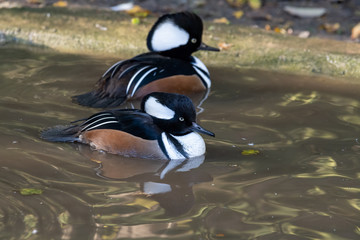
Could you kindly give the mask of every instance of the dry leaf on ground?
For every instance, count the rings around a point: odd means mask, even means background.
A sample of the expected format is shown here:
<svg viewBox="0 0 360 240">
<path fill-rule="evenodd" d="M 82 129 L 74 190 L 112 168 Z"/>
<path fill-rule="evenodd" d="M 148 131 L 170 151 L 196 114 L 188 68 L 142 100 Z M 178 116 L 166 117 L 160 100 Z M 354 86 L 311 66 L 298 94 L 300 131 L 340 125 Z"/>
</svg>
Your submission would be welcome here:
<svg viewBox="0 0 360 240">
<path fill-rule="evenodd" d="M 257 155 L 261 152 L 259 150 L 249 149 L 245 150 L 244 150 L 240 153 L 243 155 Z"/>
<path fill-rule="evenodd" d="M 220 49 L 221 50 L 227 50 L 232 47 L 233 44 L 229 44 L 224 42 L 222 42 L 218 44 L 218 46 Z"/>
<path fill-rule="evenodd" d="M 136 5 L 131 9 L 130 10 L 126 10 L 126 14 L 127 13 L 132 16 L 137 17 L 147 17 L 150 13 L 150 11 L 141 7 L 142 6 Z"/>
<path fill-rule="evenodd" d="M 67 7 L 68 5 L 67 1 L 58 1 L 52 4 L 54 5 L 52 6 L 57 7 Z"/>
<path fill-rule="evenodd" d="M 230 22 L 227 18 L 223 17 L 222 18 L 218 18 L 213 20 L 214 23 L 229 24 L 230 24 Z"/>
<path fill-rule="evenodd" d="M 235 11 L 234 10 L 233 15 L 236 19 L 240 19 L 243 15 L 245 13 L 241 10 L 237 11 Z"/>
<path fill-rule="evenodd" d="M 357 39 L 360 35 L 360 23 L 359 23 L 353 27 L 352 30 L 351 39 Z"/>
<path fill-rule="evenodd" d="M 329 33 L 333 33 L 337 31 L 337 29 L 338 31 L 340 27 L 340 23 L 332 23 L 334 24 L 329 23 L 325 23 L 321 25 L 320 28 L 320 29 L 324 29 L 325 31 Z"/>
<path fill-rule="evenodd" d="M 253 10 L 257 10 L 260 9 L 260 8 L 262 4 L 261 0 L 248 0 L 248 4 Z"/>
</svg>

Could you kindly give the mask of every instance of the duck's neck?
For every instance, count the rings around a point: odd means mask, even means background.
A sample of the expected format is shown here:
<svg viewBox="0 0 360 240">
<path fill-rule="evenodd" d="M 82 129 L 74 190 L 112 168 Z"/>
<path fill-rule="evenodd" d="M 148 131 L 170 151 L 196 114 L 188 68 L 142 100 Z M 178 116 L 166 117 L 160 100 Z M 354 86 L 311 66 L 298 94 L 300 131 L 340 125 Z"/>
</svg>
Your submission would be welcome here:
<svg viewBox="0 0 360 240">
<path fill-rule="evenodd" d="M 186 61 L 191 61 L 191 53 L 183 49 L 177 48 L 178 49 L 173 49 L 165 51 L 159 52 L 160 55 L 167 57 L 179 59 Z"/>
</svg>

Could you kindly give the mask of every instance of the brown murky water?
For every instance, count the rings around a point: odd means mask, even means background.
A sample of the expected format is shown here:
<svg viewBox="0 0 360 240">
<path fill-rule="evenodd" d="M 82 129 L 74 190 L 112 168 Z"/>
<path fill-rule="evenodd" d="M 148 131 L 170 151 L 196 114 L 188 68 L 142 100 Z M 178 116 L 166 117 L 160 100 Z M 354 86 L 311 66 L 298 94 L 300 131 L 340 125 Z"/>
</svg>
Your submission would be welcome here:
<svg viewBox="0 0 360 240">
<path fill-rule="evenodd" d="M 42 50 L 8 46 L 0 48 L 0 116 L 0 239 L 227 239 L 360 239 L 360 145 L 359 141 L 360 115 L 360 86 L 343 83 L 339 80 L 316 77 L 305 77 L 253 70 L 242 70 L 210 68 L 213 84 L 209 98 L 202 104 L 203 112 L 198 116 L 202 125 L 216 133 L 216 138 L 205 137 L 208 152 L 205 157 L 186 162 L 165 162 L 126 158 L 92 151 L 86 146 L 45 142 L 39 139 L 39 132 L 42 128 L 64 123 L 84 117 L 97 111 L 70 103 L 70 96 L 89 90 L 100 74 L 117 59 L 71 55 Z M 19 193 L 22 188 L 43 189 L 42 194 L 26 196 Z M 258 155 L 244 155 L 243 150 L 259 150 Z"/>
</svg>

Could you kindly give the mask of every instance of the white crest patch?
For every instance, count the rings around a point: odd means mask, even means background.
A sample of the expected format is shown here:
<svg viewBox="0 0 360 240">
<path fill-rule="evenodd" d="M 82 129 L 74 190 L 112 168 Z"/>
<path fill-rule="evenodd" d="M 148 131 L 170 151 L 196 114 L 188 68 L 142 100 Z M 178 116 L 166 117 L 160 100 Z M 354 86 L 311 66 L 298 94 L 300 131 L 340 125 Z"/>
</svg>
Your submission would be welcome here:
<svg viewBox="0 0 360 240">
<path fill-rule="evenodd" d="M 171 119 L 175 116 L 175 112 L 173 110 L 162 104 L 154 97 L 149 97 L 146 101 L 144 107 L 145 112 L 154 117 L 161 119 L 167 119 L 165 120 Z"/>
<path fill-rule="evenodd" d="M 173 21 L 169 20 L 168 20 L 164 22 L 160 24 L 159 24 L 155 30 L 151 40 L 151 45 L 154 51 L 164 51 L 172 49 L 186 44 L 189 40 L 189 34 L 183 29 L 178 27 Z"/>
</svg>

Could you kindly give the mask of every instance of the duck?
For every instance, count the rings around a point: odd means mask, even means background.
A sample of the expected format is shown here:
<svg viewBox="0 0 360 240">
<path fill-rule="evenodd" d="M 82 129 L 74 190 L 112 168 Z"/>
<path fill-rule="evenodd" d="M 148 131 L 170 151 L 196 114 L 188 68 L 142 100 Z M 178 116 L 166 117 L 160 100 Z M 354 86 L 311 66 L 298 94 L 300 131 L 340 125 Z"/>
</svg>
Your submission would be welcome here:
<svg viewBox="0 0 360 240">
<path fill-rule="evenodd" d="M 174 93 L 154 92 L 144 96 L 141 102 L 141 109 L 111 109 L 94 114 L 87 118 L 73 122 L 69 125 L 52 127 L 41 132 L 41 138 L 48 141 L 55 142 L 72 142 L 90 145 L 92 149 L 125 156 L 139 158 L 172 160 L 181 159 L 189 159 L 201 156 L 205 154 L 206 148 L 204 140 L 200 134 L 204 134 L 214 137 L 214 133 L 202 127 L 196 123 L 196 113 L 195 108 L 190 98 L 184 95 Z"/>
<path fill-rule="evenodd" d="M 146 95 L 152 92 L 161 92 L 176 93 L 190 96 L 195 93 L 207 92 L 211 86 L 210 74 L 207 68 L 203 62 L 191 54 L 199 50 L 212 51 L 219 51 L 219 49 L 214 47 L 209 46 L 202 42 L 203 23 L 200 17 L 194 13 L 190 12 L 178 12 L 161 16 L 152 27 L 148 34 L 146 42 L 149 52 L 138 55 L 130 59 L 120 61 L 111 66 L 100 78 L 92 91 L 72 97 L 73 102 L 85 106 L 96 108 L 113 108 L 119 106 L 128 100 L 140 100 Z"/>
</svg>

